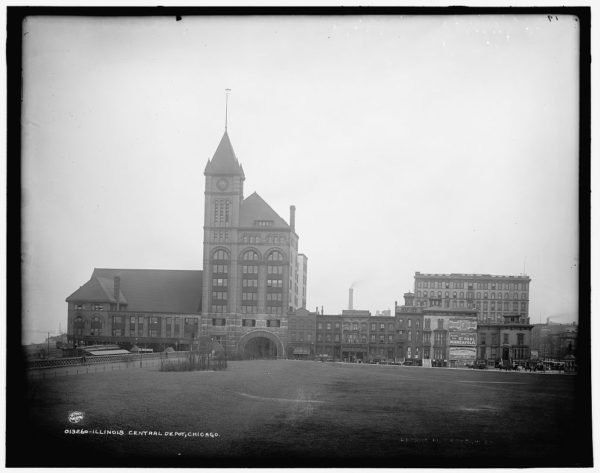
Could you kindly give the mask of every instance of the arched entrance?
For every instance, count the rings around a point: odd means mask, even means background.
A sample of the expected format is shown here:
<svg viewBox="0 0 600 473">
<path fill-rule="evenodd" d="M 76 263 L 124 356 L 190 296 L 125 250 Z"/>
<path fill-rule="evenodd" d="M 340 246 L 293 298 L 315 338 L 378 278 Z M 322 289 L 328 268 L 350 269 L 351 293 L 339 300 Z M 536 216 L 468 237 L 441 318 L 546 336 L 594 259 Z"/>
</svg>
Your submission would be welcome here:
<svg viewBox="0 0 600 473">
<path fill-rule="evenodd" d="M 238 345 L 238 351 L 245 359 L 271 359 L 284 357 L 283 345 L 279 338 L 274 334 L 264 331 L 254 331 L 243 336 Z"/>
</svg>

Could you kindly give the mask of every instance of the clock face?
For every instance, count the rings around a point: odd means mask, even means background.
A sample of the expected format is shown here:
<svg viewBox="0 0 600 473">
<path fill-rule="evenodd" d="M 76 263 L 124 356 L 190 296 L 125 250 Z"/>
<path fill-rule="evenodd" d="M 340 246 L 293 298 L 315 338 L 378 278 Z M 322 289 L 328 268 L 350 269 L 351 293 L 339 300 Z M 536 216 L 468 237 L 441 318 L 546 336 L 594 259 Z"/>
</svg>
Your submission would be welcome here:
<svg viewBox="0 0 600 473">
<path fill-rule="evenodd" d="M 226 190 L 228 186 L 228 181 L 225 179 L 219 179 L 221 180 L 217 181 L 217 188 L 222 191 Z"/>
</svg>

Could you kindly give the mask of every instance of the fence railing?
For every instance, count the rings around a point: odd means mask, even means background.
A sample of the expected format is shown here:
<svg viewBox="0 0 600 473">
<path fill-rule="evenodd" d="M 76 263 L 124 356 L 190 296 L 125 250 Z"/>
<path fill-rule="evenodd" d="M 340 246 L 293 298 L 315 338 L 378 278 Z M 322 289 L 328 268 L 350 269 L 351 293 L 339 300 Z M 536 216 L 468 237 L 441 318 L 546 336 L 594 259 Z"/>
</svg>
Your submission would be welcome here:
<svg viewBox="0 0 600 473">
<path fill-rule="evenodd" d="M 58 358 L 54 359 L 32 360 L 28 362 L 28 370 L 47 369 L 74 366 L 81 366 L 101 364 L 122 363 L 133 363 L 142 360 L 150 360 L 186 358 L 189 352 L 185 351 L 175 351 L 177 352 L 163 353 L 126 354 L 120 355 L 93 355 L 78 357 Z"/>
</svg>

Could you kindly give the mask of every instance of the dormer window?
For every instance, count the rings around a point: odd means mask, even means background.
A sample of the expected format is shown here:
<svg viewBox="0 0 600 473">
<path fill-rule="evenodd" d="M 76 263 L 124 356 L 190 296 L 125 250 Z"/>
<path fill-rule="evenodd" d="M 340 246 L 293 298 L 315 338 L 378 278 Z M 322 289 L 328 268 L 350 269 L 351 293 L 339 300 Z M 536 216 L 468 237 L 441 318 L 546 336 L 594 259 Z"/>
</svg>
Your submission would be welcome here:
<svg viewBox="0 0 600 473">
<path fill-rule="evenodd" d="M 271 220 L 255 220 L 254 222 L 254 226 L 266 227 L 273 226 L 273 223 L 275 223 Z"/>
<path fill-rule="evenodd" d="M 94 306 L 94 310 L 98 311 L 102 311 L 104 307 L 102 304 L 95 304 Z"/>
</svg>

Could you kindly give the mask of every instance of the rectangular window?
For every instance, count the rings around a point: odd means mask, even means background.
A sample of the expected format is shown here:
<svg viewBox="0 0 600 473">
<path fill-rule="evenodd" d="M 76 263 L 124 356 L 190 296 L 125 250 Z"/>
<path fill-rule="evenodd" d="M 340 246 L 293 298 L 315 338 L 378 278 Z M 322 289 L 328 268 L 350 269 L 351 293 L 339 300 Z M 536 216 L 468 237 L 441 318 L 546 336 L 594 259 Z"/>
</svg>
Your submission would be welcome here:
<svg viewBox="0 0 600 473">
<path fill-rule="evenodd" d="M 267 320 L 267 327 L 280 327 L 280 320 L 276 319 L 278 320 Z"/>
<path fill-rule="evenodd" d="M 371 334 L 371 341 L 374 342 L 376 341 L 376 336 L 375 334 Z"/>
<path fill-rule="evenodd" d="M 524 345 L 524 334 L 517 334 L 517 345 L 521 345 L 520 346 Z"/>
<path fill-rule="evenodd" d="M 113 336 L 118 337 L 119 337 L 123 336 L 122 329 L 120 328 L 113 328 Z"/>
<path fill-rule="evenodd" d="M 256 265 L 243 265 L 242 268 L 242 273 L 245 274 L 258 274 L 258 266 Z"/>
<path fill-rule="evenodd" d="M 481 333 L 480 336 L 480 343 L 481 345 L 485 345 L 486 343 L 486 335 L 485 333 Z"/>
<path fill-rule="evenodd" d="M 505 333 L 504 335 L 503 333 L 503 344 L 508 344 L 509 342 L 509 335 Z"/>
<path fill-rule="evenodd" d="M 393 342 L 393 335 L 388 335 L 388 342 L 391 343 Z"/>
<path fill-rule="evenodd" d="M 247 327 L 255 327 L 256 325 L 256 320 L 254 319 L 243 319 L 242 322 L 242 326 Z"/>
<path fill-rule="evenodd" d="M 331 330 L 332 327 L 331 323 L 327 323 L 326 326 L 326 328 L 327 330 Z"/>
<path fill-rule="evenodd" d="M 213 318 L 212 321 L 212 325 L 215 326 L 225 326 L 226 324 L 226 319 L 224 318 Z"/>
<path fill-rule="evenodd" d="M 437 324 L 437 326 L 438 330 L 442 330 L 444 327 L 444 320 L 442 319 L 438 319 Z"/>
</svg>

